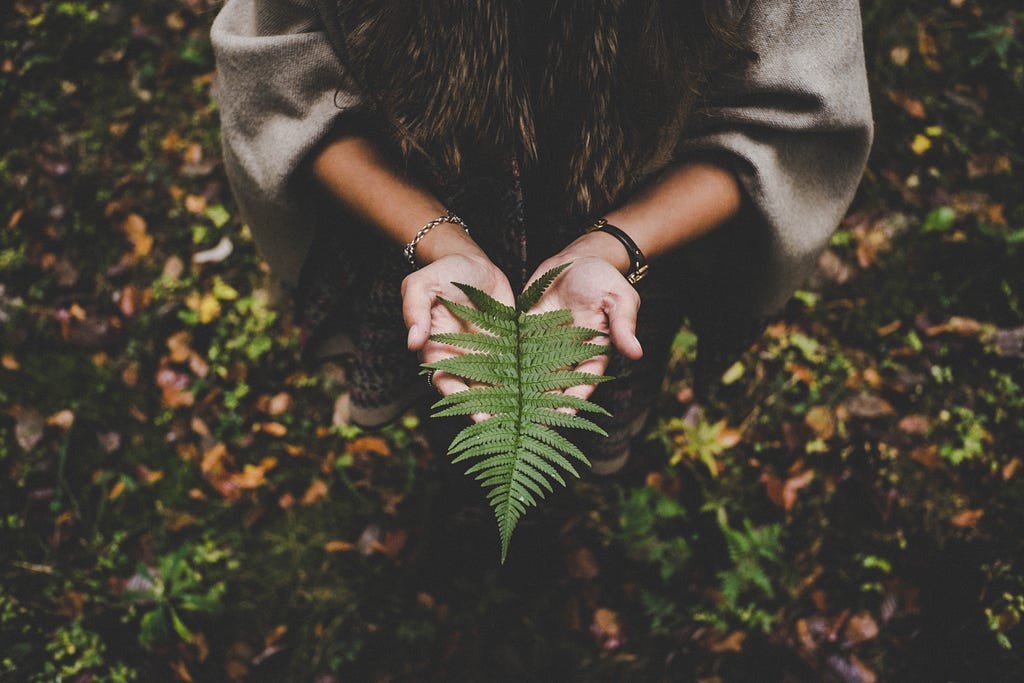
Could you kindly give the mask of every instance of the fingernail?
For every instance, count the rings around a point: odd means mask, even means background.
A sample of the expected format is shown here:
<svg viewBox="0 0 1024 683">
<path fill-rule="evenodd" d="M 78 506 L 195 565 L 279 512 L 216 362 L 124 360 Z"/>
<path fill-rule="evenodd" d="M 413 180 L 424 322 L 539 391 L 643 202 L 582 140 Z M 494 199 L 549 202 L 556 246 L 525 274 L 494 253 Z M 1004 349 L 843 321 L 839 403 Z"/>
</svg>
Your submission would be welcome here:
<svg viewBox="0 0 1024 683">
<path fill-rule="evenodd" d="M 408 333 L 407 344 L 412 345 L 414 338 L 418 337 L 419 329 L 418 325 L 414 324 L 410 328 Z"/>
</svg>

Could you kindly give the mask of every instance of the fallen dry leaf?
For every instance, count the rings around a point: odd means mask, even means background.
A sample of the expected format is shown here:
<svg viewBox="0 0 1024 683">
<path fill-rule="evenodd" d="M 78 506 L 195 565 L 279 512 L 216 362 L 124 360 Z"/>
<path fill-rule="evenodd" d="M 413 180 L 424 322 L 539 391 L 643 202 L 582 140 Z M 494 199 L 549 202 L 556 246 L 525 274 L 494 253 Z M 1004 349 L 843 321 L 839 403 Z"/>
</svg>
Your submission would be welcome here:
<svg viewBox="0 0 1024 683">
<path fill-rule="evenodd" d="M 922 447 L 916 448 L 910 454 L 912 459 L 930 470 L 934 470 L 940 466 L 941 460 L 937 446 L 931 445 Z"/>
<path fill-rule="evenodd" d="M 730 652 L 738 653 L 742 651 L 743 645 L 747 636 L 745 632 L 739 631 L 733 631 L 732 633 L 710 640 L 706 645 L 707 649 L 712 653 L 719 654 Z"/>
<path fill-rule="evenodd" d="M 267 406 L 267 412 L 272 415 L 276 416 L 284 414 L 288 412 L 292 404 L 292 398 L 287 392 L 280 392 L 269 399 Z"/>
<path fill-rule="evenodd" d="M 192 353 L 191 343 L 193 338 L 188 331 L 181 331 L 170 336 L 166 341 L 166 346 L 169 351 L 169 361 L 176 363 L 183 363 L 187 361 Z"/>
<path fill-rule="evenodd" d="M 356 546 L 350 542 L 338 540 L 334 540 L 326 543 L 324 547 L 326 551 L 331 553 L 353 551 Z"/>
<path fill-rule="evenodd" d="M 384 457 L 391 456 L 390 446 L 386 440 L 377 436 L 368 435 L 359 437 L 347 443 L 344 451 L 349 454 L 372 454 Z"/>
<path fill-rule="evenodd" d="M 153 239 L 147 232 L 147 225 L 145 219 L 137 213 L 131 213 L 120 223 L 119 228 L 125 235 L 134 248 L 134 255 L 137 257 L 143 257 L 149 254 L 153 245 Z"/>
<path fill-rule="evenodd" d="M 879 635 L 879 628 L 877 623 L 870 613 L 866 612 L 861 612 L 850 617 L 844 629 L 844 635 L 847 641 L 856 644 L 873 639 Z"/>
<path fill-rule="evenodd" d="M 931 427 L 930 421 L 926 416 L 918 415 L 909 415 L 901 419 L 898 425 L 899 429 L 907 434 L 924 435 L 928 433 Z"/>
<path fill-rule="evenodd" d="M 286 435 L 288 430 L 286 426 L 278 422 L 264 422 L 259 425 L 259 429 L 264 433 L 274 437 L 282 437 Z"/>
<path fill-rule="evenodd" d="M 805 422 L 809 428 L 813 431 L 817 438 L 824 440 L 830 439 L 835 433 L 835 420 L 830 409 L 825 406 L 815 406 L 810 409 L 805 417 Z"/>
<path fill-rule="evenodd" d="M 961 512 L 953 516 L 950 521 L 953 525 L 959 528 L 972 528 L 976 526 L 984 514 L 984 510 L 980 509 L 969 509 Z"/>
<path fill-rule="evenodd" d="M 934 336 L 945 333 L 950 333 L 965 337 L 978 337 L 984 330 L 984 326 L 978 321 L 970 318 L 955 316 L 941 324 L 930 327 L 925 330 L 925 334 L 929 336 Z"/>
<path fill-rule="evenodd" d="M 894 409 L 888 402 L 881 398 L 872 394 L 862 393 L 844 402 L 844 405 L 850 414 L 856 417 L 867 419 L 879 418 L 894 413 Z"/>
<path fill-rule="evenodd" d="M 15 417 L 15 438 L 23 450 L 30 451 L 41 441 L 45 427 L 45 420 L 39 412 L 33 409 L 21 410 Z"/>
<path fill-rule="evenodd" d="M 809 485 L 814 477 L 814 470 L 806 470 L 806 471 L 794 477 L 787 479 L 783 487 L 782 496 L 783 508 L 787 511 L 791 511 L 796 504 L 799 491 Z"/>
<path fill-rule="evenodd" d="M 326 497 L 328 493 L 328 488 L 326 483 L 320 479 L 314 479 L 301 498 L 301 505 L 305 506 L 309 506 Z"/>
<path fill-rule="evenodd" d="M 570 577 L 576 579 L 595 579 L 599 574 L 599 570 L 596 559 L 593 553 L 589 548 L 581 547 L 569 553 L 566 559 L 567 570 Z"/>
<path fill-rule="evenodd" d="M 74 413 L 70 410 L 64 409 L 48 417 L 45 423 L 49 426 L 56 427 L 64 431 L 71 429 L 75 419 Z"/>
<path fill-rule="evenodd" d="M 591 633 L 601 650 L 609 651 L 617 649 L 624 644 L 623 630 L 620 624 L 619 615 L 610 609 L 598 608 L 594 613 L 590 629 Z"/>
</svg>

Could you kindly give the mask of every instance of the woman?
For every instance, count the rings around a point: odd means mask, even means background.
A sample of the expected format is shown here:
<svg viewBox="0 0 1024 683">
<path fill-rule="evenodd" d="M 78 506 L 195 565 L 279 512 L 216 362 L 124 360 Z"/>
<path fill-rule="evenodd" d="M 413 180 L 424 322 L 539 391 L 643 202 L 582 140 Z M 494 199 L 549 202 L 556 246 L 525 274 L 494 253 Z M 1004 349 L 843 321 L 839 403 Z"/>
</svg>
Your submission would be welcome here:
<svg viewBox="0 0 1024 683">
<path fill-rule="evenodd" d="M 597 473 L 616 472 L 629 456 L 629 439 L 641 430 L 662 379 L 670 341 L 687 315 L 700 334 L 701 378 L 717 367 L 713 357 L 735 346 L 754 321 L 781 306 L 808 270 L 852 200 L 870 145 L 872 130 L 857 0 L 545 0 L 442 0 L 420 3 L 388 0 L 228 0 L 211 31 L 218 62 L 225 162 L 239 205 L 265 257 L 282 281 L 295 287 L 310 349 L 318 355 L 352 354 L 353 419 L 366 425 L 387 422 L 426 390 L 417 365 L 456 351 L 429 341 L 429 335 L 458 326 L 437 299 L 465 299 L 451 282 L 469 283 L 508 303 L 539 273 L 571 260 L 539 305 L 543 308 L 571 308 L 578 323 L 606 331 L 613 350 L 580 366 L 586 371 L 616 375 L 595 397 L 616 416 L 604 425 L 612 436 L 586 447 Z M 429 385 L 443 395 L 467 388 L 459 378 L 438 372 Z M 569 390 L 586 397 L 592 385 Z"/>
</svg>

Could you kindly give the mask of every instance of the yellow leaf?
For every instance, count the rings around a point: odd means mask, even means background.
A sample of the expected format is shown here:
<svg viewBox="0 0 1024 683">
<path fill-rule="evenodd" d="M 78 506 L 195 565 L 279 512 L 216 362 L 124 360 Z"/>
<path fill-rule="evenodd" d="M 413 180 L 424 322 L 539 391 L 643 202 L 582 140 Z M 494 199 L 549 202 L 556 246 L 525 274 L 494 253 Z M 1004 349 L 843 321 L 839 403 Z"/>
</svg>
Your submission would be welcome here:
<svg viewBox="0 0 1024 683">
<path fill-rule="evenodd" d="M 743 376 L 745 369 L 741 362 L 737 361 L 722 375 L 722 383 L 725 385 L 730 385 L 736 382 Z"/>
<path fill-rule="evenodd" d="M 217 318 L 221 313 L 221 306 L 217 298 L 212 294 L 205 294 L 200 301 L 198 307 L 198 316 L 200 323 L 205 324 L 210 322 Z"/>
<path fill-rule="evenodd" d="M 915 154 L 922 155 L 928 151 L 931 147 L 932 143 L 930 139 L 924 135 L 918 134 L 911 143 L 911 147 Z"/>
<path fill-rule="evenodd" d="M 930 137 L 937 137 L 943 134 L 943 128 L 940 126 L 930 126 L 925 129 L 925 133 Z"/>
<path fill-rule="evenodd" d="M 123 480 L 118 480 L 111 489 L 107 496 L 108 500 L 114 500 L 120 496 L 124 492 L 125 488 L 125 484 Z"/>
</svg>

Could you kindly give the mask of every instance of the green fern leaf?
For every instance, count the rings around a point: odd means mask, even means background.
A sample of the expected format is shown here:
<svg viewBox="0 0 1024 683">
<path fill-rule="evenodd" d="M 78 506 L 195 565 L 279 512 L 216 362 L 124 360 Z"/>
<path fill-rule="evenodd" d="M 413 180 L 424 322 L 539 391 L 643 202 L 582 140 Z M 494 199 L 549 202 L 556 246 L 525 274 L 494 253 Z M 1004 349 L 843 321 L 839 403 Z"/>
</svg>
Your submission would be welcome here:
<svg viewBox="0 0 1024 683">
<path fill-rule="evenodd" d="M 581 450 L 555 429 L 576 429 L 606 435 L 605 431 L 578 413 L 610 414 L 596 403 L 560 393 L 569 387 L 606 381 L 613 378 L 571 370 L 577 364 L 606 352 L 608 347 L 591 342 L 602 332 L 574 325 L 571 310 L 529 313 L 550 285 L 571 264 L 564 264 L 542 275 L 518 297 L 515 308 L 500 303 L 481 290 L 454 282 L 474 306 L 441 300 L 456 317 L 478 328 L 479 332 L 436 334 L 430 339 L 468 352 L 424 365 L 426 369 L 440 370 L 485 385 L 445 397 L 434 403 L 434 417 L 481 414 L 490 415 L 486 420 L 465 427 L 451 442 L 448 453 L 454 463 L 472 462 L 465 473 L 480 482 L 494 511 L 498 527 L 502 564 L 506 559 L 510 540 L 520 517 L 557 485 L 567 485 L 563 473 L 579 477 L 574 461 L 591 465 Z"/>
</svg>

